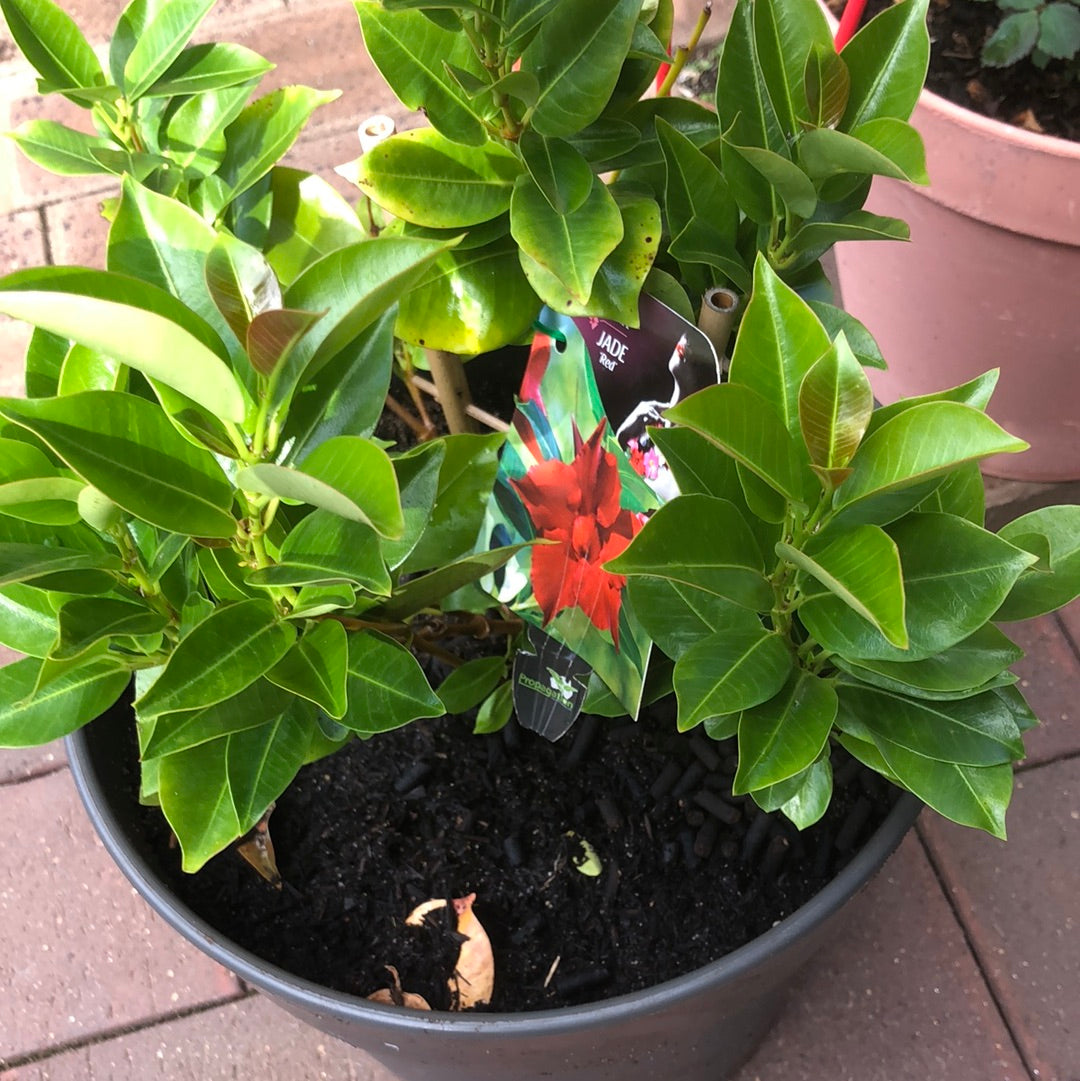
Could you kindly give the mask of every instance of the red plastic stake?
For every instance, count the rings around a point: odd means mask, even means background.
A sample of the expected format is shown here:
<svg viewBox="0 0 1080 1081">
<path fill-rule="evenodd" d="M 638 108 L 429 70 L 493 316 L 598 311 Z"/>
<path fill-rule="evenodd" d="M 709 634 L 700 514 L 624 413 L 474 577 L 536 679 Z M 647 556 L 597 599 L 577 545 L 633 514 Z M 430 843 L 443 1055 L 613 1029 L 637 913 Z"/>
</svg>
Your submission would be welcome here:
<svg viewBox="0 0 1080 1081">
<path fill-rule="evenodd" d="M 867 0 L 847 0 L 835 39 L 835 47 L 837 52 L 841 51 L 858 29 L 865 9 Z"/>
</svg>

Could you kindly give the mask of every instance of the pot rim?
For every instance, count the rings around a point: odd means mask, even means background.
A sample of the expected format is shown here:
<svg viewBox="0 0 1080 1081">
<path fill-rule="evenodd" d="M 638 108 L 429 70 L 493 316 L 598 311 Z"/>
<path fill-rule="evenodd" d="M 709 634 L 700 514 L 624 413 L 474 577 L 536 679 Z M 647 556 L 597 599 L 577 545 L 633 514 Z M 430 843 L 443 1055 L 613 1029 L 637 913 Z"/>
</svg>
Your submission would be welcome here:
<svg viewBox="0 0 1080 1081">
<path fill-rule="evenodd" d="M 924 804 L 913 795 L 904 792 L 877 830 L 836 877 L 800 908 L 761 935 L 723 957 L 689 973 L 642 990 L 583 1005 L 517 1013 L 453 1014 L 442 1012 L 424 1013 L 376 1003 L 350 994 L 329 989 L 264 960 L 230 940 L 179 900 L 132 843 L 92 763 L 86 726 L 64 739 L 74 782 L 89 817 L 107 851 L 136 890 L 165 921 L 193 945 L 255 987 L 287 1003 L 330 1016 L 366 1020 L 389 1035 L 437 1031 L 449 1036 L 540 1037 L 602 1025 L 629 1015 L 643 1014 L 690 998 L 704 989 L 736 981 L 771 955 L 796 944 L 870 881 L 912 826 Z"/>
</svg>

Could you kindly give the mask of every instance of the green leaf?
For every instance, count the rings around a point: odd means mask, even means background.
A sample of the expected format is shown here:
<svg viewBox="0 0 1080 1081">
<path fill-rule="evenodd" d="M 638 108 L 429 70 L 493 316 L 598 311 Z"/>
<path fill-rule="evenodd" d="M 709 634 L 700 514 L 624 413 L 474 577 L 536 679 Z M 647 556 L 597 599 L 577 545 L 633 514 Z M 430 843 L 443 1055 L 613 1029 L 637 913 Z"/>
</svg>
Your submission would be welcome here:
<svg viewBox="0 0 1080 1081">
<path fill-rule="evenodd" d="M 854 455 L 870 422 L 873 409 L 873 393 L 869 382 L 842 333 L 835 343 L 808 371 L 799 389 L 798 404 L 799 424 L 812 464 L 821 475 L 841 481 L 845 479 L 837 473 L 846 468 Z"/>
<path fill-rule="evenodd" d="M 409 110 L 423 109 L 434 128 L 455 142 L 476 147 L 488 143 L 484 99 L 468 99 L 445 67 L 448 63 L 478 76 L 483 72 L 464 33 L 442 30 L 418 11 L 387 11 L 375 0 L 355 0 L 365 45 L 369 56 L 402 104 Z"/>
<path fill-rule="evenodd" d="M 143 95 L 169 68 L 187 43 L 197 27 L 213 5 L 214 0 L 169 0 L 149 21 L 127 58 L 123 73 L 123 85 L 127 99 L 133 102 Z"/>
<path fill-rule="evenodd" d="M 925 162 L 925 150 L 918 132 L 907 122 L 888 116 L 863 123 L 850 134 L 825 128 L 805 132 L 799 140 L 798 149 L 799 159 L 809 176 L 818 182 L 844 173 L 878 175 L 924 184 L 929 183 Z"/>
<path fill-rule="evenodd" d="M 808 672 L 800 670 L 791 672 L 781 690 L 771 698 L 742 712 L 738 730 L 738 767 L 732 790 L 736 794 L 745 793 L 786 780 L 809 768 L 818 758 L 825 747 L 837 713 L 837 692 L 829 682 Z"/>
<path fill-rule="evenodd" d="M 392 730 L 420 718 L 441 716 L 446 712 L 442 703 L 431 689 L 419 664 L 409 651 L 389 638 L 367 631 L 350 635 L 348 666 L 348 710 L 340 723 L 345 727 L 366 736 Z"/>
<path fill-rule="evenodd" d="M 783 426 L 794 439 L 801 441 L 799 397 L 802 383 L 814 364 L 830 350 L 830 340 L 814 313 L 792 288 L 781 281 L 764 256 L 759 255 L 755 263 L 753 292 L 741 322 L 732 357 L 729 377 L 731 382 L 753 390 L 775 409 L 779 410 Z"/>
<path fill-rule="evenodd" d="M 955 402 L 939 401 L 916 406 L 900 413 L 867 436 L 852 460 L 852 474 L 837 491 L 835 506 L 840 509 L 879 494 L 912 486 L 921 481 L 942 475 L 965 463 L 999 453 L 1014 453 L 1026 449 L 1029 444 L 1010 435 L 978 409 Z"/>
<path fill-rule="evenodd" d="M 813 182 L 806 172 L 787 157 L 766 148 L 736 145 L 725 139 L 724 152 L 730 162 L 732 151 L 763 177 L 791 214 L 803 218 L 810 217 L 815 212 L 818 202 L 818 194 Z"/>
<path fill-rule="evenodd" d="M 51 651 L 56 639 L 56 612 L 47 592 L 28 585 L 13 583 L 0 588 L 0 643 L 18 652 L 40 658 L 45 656 Z"/>
<path fill-rule="evenodd" d="M 940 512 L 957 515 L 981 526 L 985 520 L 985 486 L 978 462 L 971 462 L 947 474 L 928 497 L 919 503 L 916 508 L 920 512 Z"/>
<path fill-rule="evenodd" d="M 808 305 L 822 324 L 830 338 L 835 340 L 840 333 L 844 334 L 857 359 L 863 366 L 884 370 L 887 366 L 879 348 L 872 335 L 861 322 L 841 308 L 820 301 L 810 300 Z"/>
<path fill-rule="evenodd" d="M 111 358 L 80 345 L 73 345 L 65 357 L 57 387 L 57 393 L 62 396 L 79 393 L 85 390 L 126 390 L 128 371 L 125 366 Z"/>
<path fill-rule="evenodd" d="M 779 635 L 767 631 L 756 615 L 743 609 L 730 608 L 724 625 L 711 636 L 702 640 L 686 651 L 675 664 L 674 685 L 679 705 L 678 728 L 684 732 L 711 717 L 738 713 L 768 700 L 781 690 L 792 670 L 793 658 L 784 641 Z"/>
<path fill-rule="evenodd" d="M 554 212 L 560 215 L 571 214 L 585 203 L 593 188 L 593 172 L 588 162 L 579 151 L 562 139 L 545 137 L 529 129 L 522 136 L 518 144 L 522 160 L 534 183 L 544 195 Z"/>
<path fill-rule="evenodd" d="M 850 131 L 863 123 L 881 117 L 894 117 L 905 121 L 911 115 L 923 86 L 929 61 L 930 45 L 926 21 L 928 0 L 906 0 L 887 9 L 871 20 L 848 42 L 840 54 L 849 68 L 851 82 L 850 93 L 841 128 Z"/>
<path fill-rule="evenodd" d="M 252 84 L 246 83 L 216 91 L 208 91 L 191 97 L 184 101 L 171 113 L 167 113 L 161 138 L 162 148 L 179 167 L 200 176 L 208 177 L 217 170 L 224 158 L 227 145 L 225 131 L 241 112 L 252 90 Z M 216 199 L 223 206 L 227 200 L 227 195 L 220 191 Z M 215 183 L 219 186 L 223 183 L 215 178 Z M 196 194 L 202 195 L 198 188 Z"/>
<path fill-rule="evenodd" d="M 1071 60 L 1080 52 L 1080 9 L 1072 2 L 1064 2 L 1060 1 L 1047 4 L 1043 9 L 1040 16 L 1040 28 L 1036 48 L 1050 58 L 1057 59 Z"/>
<path fill-rule="evenodd" d="M 223 419 L 241 422 L 245 414 L 244 397 L 230 370 L 210 344 L 215 337 L 208 326 L 180 302 L 163 291 L 121 275 L 78 268 L 47 267 L 18 272 L 0 280 L 0 312 L 25 321 L 108 355 L 172 387 Z"/>
<path fill-rule="evenodd" d="M 592 284 L 592 290 L 586 303 L 576 301 L 564 282 L 524 252 L 520 252 L 520 263 L 537 294 L 552 309 L 571 316 L 579 315 L 614 320 L 629 326 L 637 326 L 639 321 L 639 295 L 644 281 L 651 269 L 659 247 L 661 231 L 661 219 L 659 207 L 653 199 L 646 197 L 633 198 L 623 197 L 617 200 L 623 223 L 623 238 L 615 248 L 603 261 Z"/>
<path fill-rule="evenodd" d="M 780 809 L 800 830 L 806 829 L 821 819 L 830 805 L 833 789 L 832 771 L 828 756 L 825 755 L 792 780 L 799 780 L 799 785 L 786 801 L 781 804 Z"/>
<path fill-rule="evenodd" d="M 910 231 L 906 223 L 898 219 L 881 216 L 857 209 L 835 222 L 822 221 L 806 223 L 790 236 L 789 247 L 793 254 L 808 252 L 824 252 L 837 241 L 898 240 L 910 240 Z"/>
<path fill-rule="evenodd" d="M 804 598 L 798 614 L 812 636 L 829 650 L 854 660 L 914 661 L 924 659 L 952 647 L 979 629 L 992 617 L 1022 571 L 1036 558 L 964 519 L 948 514 L 911 514 L 888 528 L 896 544 L 903 570 L 909 650 L 892 647 L 876 629 L 836 596 L 817 595 Z"/>
<path fill-rule="evenodd" d="M 424 575 L 412 579 L 396 591 L 390 599 L 382 603 L 380 610 L 387 619 L 404 620 L 418 613 L 421 609 L 434 606 L 445 597 L 467 585 L 489 574 L 503 565 L 526 545 L 518 544 L 476 553 L 470 556 L 450 562 Z"/>
<path fill-rule="evenodd" d="M 274 65 L 253 51 L 237 44 L 210 43 L 192 46 L 183 50 L 158 80 L 144 92 L 143 97 L 177 97 L 213 91 L 251 82 L 271 70 Z"/>
<path fill-rule="evenodd" d="M 726 500 L 704 495 L 684 495 L 662 506 L 620 555 L 604 565 L 609 572 L 635 578 L 640 576 L 664 580 L 718 597 L 754 611 L 765 611 L 772 607 L 772 591 L 764 577 L 762 557 L 755 538 L 737 507 Z"/>
<path fill-rule="evenodd" d="M 225 700 L 246 688 L 276 664 L 294 643 L 294 628 L 282 622 L 272 603 L 253 599 L 221 607 L 195 627 L 175 648 L 157 680 L 135 704 L 139 717 L 148 718 L 175 711 L 199 709 Z"/>
<path fill-rule="evenodd" d="M 51 120 L 28 120 L 8 134 L 29 160 L 50 171 L 65 176 L 88 175 L 107 172 L 91 151 L 111 149 L 113 145 L 108 139 L 83 133 Z"/>
<path fill-rule="evenodd" d="M 874 626 L 894 646 L 903 650 L 909 644 L 905 622 L 905 594 L 899 555 L 896 544 L 879 526 L 861 524 L 849 532 L 816 544 L 808 543 L 804 552 L 784 543 L 777 544 L 777 554 L 804 572 L 811 575 L 834 595 Z"/>
<path fill-rule="evenodd" d="M 85 652 L 102 639 L 111 637 L 152 635 L 162 631 L 169 622 L 166 616 L 143 605 L 119 599 L 105 597 L 101 598 L 77 598 L 66 602 L 57 613 L 58 635 L 56 645 L 49 655 L 55 660 L 66 660 L 76 657 Z"/>
<path fill-rule="evenodd" d="M 427 528 L 400 569 L 408 573 L 440 566 L 472 551 L 479 535 L 498 469 L 498 452 L 505 438 L 499 432 L 483 435 L 461 434 L 444 437 L 445 456 L 439 472 L 438 487 Z"/>
<path fill-rule="evenodd" d="M 395 332 L 402 340 L 428 348 L 469 356 L 494 350 L 525 339 L 539 310 L 539 301 L 522 267 L 518 246 L 508 233 L 483 246 L 467 248 L 463 245 L 444 252 L 436 259 L 428 277 L 401 298 Z"/>
<path fill-rule="evenodd" d="M 367 524 L 341 517 L 327 510 L 316 510 L 291 530 L 282 545 L 278 563 L 247 575 L 247 582 L 252 585 L 285 586 L 353 584 L 378 595 L 390 595 L 391 581 L 381 554 L 377 536 Z"/>
<path fill-rule="evenodd" d="M 221 702 L 199 709 L 161 715 L 155 718 L 149 738 L 141 750 L 143 760 L 174 754 L 231 734 L 260 726 L 284 712 L 293 696 L 265 679 L 259 679 L 237 694 Z"/>
<path fill-rule="evenodd" d="M 279 281 L 286 288 L 306 269 L 324 255 L 365 239 L 365 234 L 354 209 L 329 183 L 318 176 L 293 169 L 277 166 L 270 172 L 272 211 L 264 253 Z"/>
<path fill-rule="evenodd" d="M 707 221 L 725 246 L 734 249 L 738 220 L 738 208 L 717 165 L 700 150 L 689 137 L 676 129 L 659 115 L 654 123 L 665 163 L 665 209 L 670 235 L 676 237 L 697 220 Z"/>
<path fill-rule="evenodd" d="M 816 43 L 812 45 L 807 56 L 803 79 L 803 85 L 808 111 L 808 121 L 814 127 L 833 127 L 843 118 L 850 92 L 850 74 L 843 58 L 837 54 L 830 41 L 828 44 Z"/>
<path fill-rule="evenodd" d="M 643 576 L 632 576 L 627 587 L 635 616 L 658 647 L 669 657 L 677 660 L 698 642 L 714 633 L 714 629 L 728 618 L 728 609 L 733 602 L 709 592 L 667 578 Z"/>
<path fill-rule="evenodd" d="M 700 433 L 758 476 L 772 488 L 792 501 L 807 504 L 816 485 L 809 467 L 780 415 L 769 401 L 746 385 L 727 383 L 698 392 L 667 410 L 666 417 L 670 422 L 688 427 Z"/>
<path fill-rule="evenodd" d="M 463 146 L 450 140 L 433 128 L 421 128 L 395 135 L 365 153 L 358 162 L 357 183 L 377 204 L 396 216 L 419 225 L 438 228 L 457 228 L 485 222 L 505 212 L 510 206 L 515 179 L 521 174 L 521 165 L 516 155 L 498 143 L 490 142 L 478 147 Z"/>
<path fill-rule="evenodd" d="M 8 481 L 0 484 L 0 513 L 40 524 L 72 525 L 80 520 L 77 502 L 83 486 L 82 482 L 68 477 L 48 475 Z M 47 471 L 50 475 L 53 471 L 50 466 Z"/>
<path fill-rule="evenodd" d="M 50 446 L 72 469 L 116 504 L 148 522 L 183 535 L 229 538 L 236 530 L 231 512 L 233 489 L 211 453 L 194 446 L 174 429 L 163 412 L 153 403 L 122 392 L 90 391 L 54 399 L 0 400 L 0 415 L 29 429 Z"/>
<path fill-rule="evenodd" d="M 594 178 L 592 192 L 584 204 L 572 214 L 561 215 L 554 211 L 543 194 L 529 176 L 522 176 L 515 185 L 511 207 L 511 234 L 524 253 L 563 283 L 574 300 L 583 303 L 589 299 L 599 267 L 623 238 L 623 218 L 611 193 L 599 178 Z"/>
<path fill-rule="evenodd" d="M 1030 54 L 1040 36 L 1040 19 L 1038 11 L 1023 11 L 1006 15 L 989 39 L 985 42 L 981 54 L 981 62 L 988 67 L 1008 67 Z"/>
<path fill-rule="evenodd" d="M 902 413 L 917 406 L 931 402 L 950 401 L 968 405 L 984 413 L 995 388 L 1000 374 L 999 369 L 992 369 L 978 377 L 961 385 L 931 394 L 901 399 L 888 405 L 880 406 L 874 410 L 867 433 L 873 433 L 885 423 Z"/>
<path fill-rule="evenodd" d="M 275 405 L 288 401 L 302 377 L 310 378 L 314 371 L 349 347 L 364 355 L 360 337 L 394 302 L 427 274 L 432 264 L 450 245 L 410 237 L 379 237 L 333 252 L 310 266 L 293 283 L 285 293 L 284 302 L 290 308 L 309 311 L 327 310 L 327 314 L 293 350 L 286 365 L 277 372 L 272 399 Z M 375 384 L 388 385 L 389 370 L 381 367 Z M 385 392 L 377 400 L 377 408 L 381 410 Z M 373 360 L 381 355 L 378 351 L 367 354 Z"/>
<path fill-rule="evenodd" d="M 31 581 L 74 571 L 102 571 L 115 572 L 121 570 L 122 564 L 116 556 L 104 552 L 82 551 L 67 548 L 14 542 L 0 542 L 0 586 L 18 582 Z M 42 583 L 42 588 L 51 588 L 71 590 L 71 582 L 65 580 L 62 585 Z"/>
<path fill-rule="evenodd" d="M 285 86 L 265 95 L 244 108 L 225 130 L 227 150 L 217 173 L 228 189 L 225 203 L 248 189 L 266 174 L 288 150 L 315 109 L 336 99 L 340 95 L 338 91 L 326 92 L 303 86 Z"/>
<path fill-rule="evenodd" d="M 448 714 L 460 714 L 480 704 L 496 687 L 506 674 L 507 662 L 505 657 L 494 656 L 473 659 L 453 670 L 440 685 L 436 692 Z"/>
<path fill-rule="evenodd" d="M 521 56 L 521 70 L 534 74 L 540 86 L 540 94 L 532 115 L 532 125 L 541 135 L 563 137 L 574 134 L 598 118 L 617 83 L 623 60 L 631 43 L 640 6 L 639 0 L 594 0 L 587 4 L 564 0 L 554 11 L 540 23 L 538 32 Z"/>
<path fill-rule="evenodd" d="M 392 460 L 399 487 L 405 529 L 400 539 L 392 541 L 384 541 L 381 546 L 382 554 L 388 566 L 396 568 L 406 560 L 416 546 L 428 525 L 438 489 L 440 471 L 446 456 L 446 448 L 443 440 L 433 440 L 418 445 L 406 453 L 394 456 Z"/>
<path fill-rule="evenodd" d="M 222 231 L 212 238 L 203 261 L 202 272 L 205 289 L 208 293 L 217 312 L 224 319 L 239 343 L 245 344 L 251 323 L 257 315 L 281 308 L 281 289 L 265 257 L 257 249 Z"/>
<path fill-rule="evenodd" d="M 91 46 L 71 18 L 51 0 L 0 0 L 0 5 L 12 36 L 24 55 L 47 83 L 59 88 L 90 88 L 105 84 L 104 73 Z"/>
<path fill-rule="evenodd" d="M 346 631 L 342 624 L 334 620 L 325 620 L 308 629 L 292 648 L 265 676 L 270 682 L 312 702 L 335 720 L 343 717 L 347 708 L 346 689 L 348 644 Z"/>
<path fill-rule="evenodd" d="M 279 308 L 261 312 L 253 318 L 247 329 L 246 348 L 252 367 L 264 376 L 269 376 L 288 358 L 293 349 L 324 313 Z"/>
<path fill-rule="evenodd" d="M 1080 508 L 1070 505 L 1039 508 L 1007 524 L 997 533 L 1000 538 L 1037 555 L 1044 547 L 1048 552 L 1048 558 L 1031 567 L 1016 582 L 1000 608 L 994 615 L 995 620 L 1015 620 L 1032 618 L 1055 610 L 1068 604 L 1080 594 Z"/>
<path fill-rule="evenodd" d="M 495 733 L 505 727 L 513 715 L 513 684 L 508 681 L 499 685 L 480 706 L 473 730 L 474 735 Z"/>
<path fill-rule="evenodd" d="M 130 673 L 107 662 L 99 662 L 69 670 L 34 695 L 40 663 L 36 658 L 27 658 L 0 668 L 0 747 L 16 748 L 40 745 L 65 736 L 102 713 L 117 700 L 130 680 Z"/>
</svg>

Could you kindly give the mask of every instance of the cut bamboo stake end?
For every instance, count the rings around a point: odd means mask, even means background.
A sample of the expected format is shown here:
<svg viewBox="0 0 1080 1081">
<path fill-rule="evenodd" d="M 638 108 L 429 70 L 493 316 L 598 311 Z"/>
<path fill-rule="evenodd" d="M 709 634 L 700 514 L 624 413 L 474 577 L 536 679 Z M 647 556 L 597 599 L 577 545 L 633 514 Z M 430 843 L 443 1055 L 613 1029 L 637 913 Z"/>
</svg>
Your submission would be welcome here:
<svg viewBox="0 0 1080 1081">
<path fill-rule="evenodd" d="M 722 362 L 731 334 L 735 318 L 740 306 L 741 298 L 739 294 L 727 287 L 713 287 L 706 291 L 703 297 L 698 319 L 698 327 L 711 341 L 716 351 L 718 359 Z"/>
<path fill-rule="evenodd" d="M 383 114 L 374 114 L 359 125 L 357 131 L 362 153 L 366 153 L 396 132 L 396 124 L 392 118 Z"/>
</svg>

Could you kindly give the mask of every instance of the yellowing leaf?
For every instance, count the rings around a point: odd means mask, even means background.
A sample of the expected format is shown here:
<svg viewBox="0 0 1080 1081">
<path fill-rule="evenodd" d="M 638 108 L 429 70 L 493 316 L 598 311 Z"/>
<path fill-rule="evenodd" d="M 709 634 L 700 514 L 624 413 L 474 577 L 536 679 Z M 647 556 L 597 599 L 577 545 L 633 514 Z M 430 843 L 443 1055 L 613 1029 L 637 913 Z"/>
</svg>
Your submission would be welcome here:
<svg viewBox="0 0 1080 1081">
<path fill-rule="evenodd" d="M 370 1001 L 388 1005 L 394 1005 L 424 1011 L 430 1011 L 431 1007 L 421 995 L 415 993 L 403 991 L 398 970 L 394 966 L 386 965 L 391 978 L 391 987 L 377 990 L 366 998 Z"/>
<path fill-rule="evenodd" d="M 477 896 L 473 893 L 464 898 L 454 900 L 453 904 L 457 919 L 457 932 L 465 937 L 454 972 L 449 981 L 452 997 L 451 1009 L 460 1011 L 489 1003 L 493 992 L 494 978 L 494 958 L 490 941 L 485 930 L 473 911 L 472 905 Z"/>
</svg>

